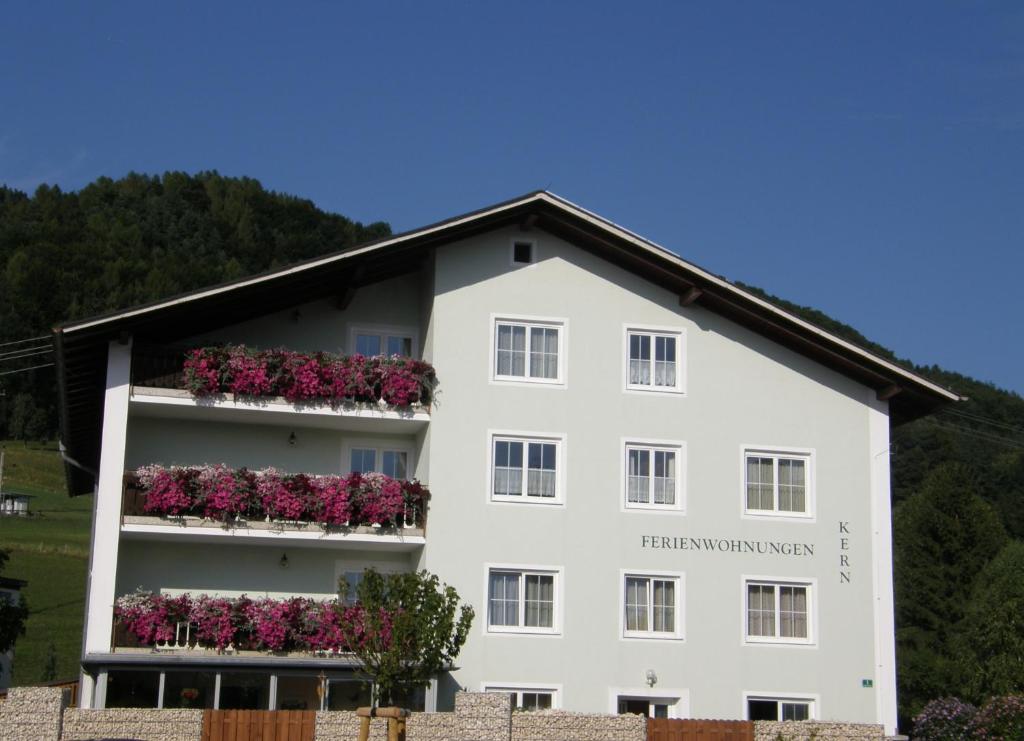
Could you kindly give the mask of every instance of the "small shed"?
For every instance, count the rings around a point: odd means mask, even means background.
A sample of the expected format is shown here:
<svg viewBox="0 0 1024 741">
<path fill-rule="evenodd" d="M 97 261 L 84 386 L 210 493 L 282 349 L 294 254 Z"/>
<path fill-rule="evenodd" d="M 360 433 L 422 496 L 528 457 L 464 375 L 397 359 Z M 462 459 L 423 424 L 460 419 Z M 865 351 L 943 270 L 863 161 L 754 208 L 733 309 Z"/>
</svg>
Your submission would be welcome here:
<svg viewBox="0 0 1024 741">
<path fill-rule="evenodd" d="M 29 501 L 34 496 L 31 495 L 13 492 L 0 492 L 0 516 L 27 516 L 30 514 Z"/>
</svg>

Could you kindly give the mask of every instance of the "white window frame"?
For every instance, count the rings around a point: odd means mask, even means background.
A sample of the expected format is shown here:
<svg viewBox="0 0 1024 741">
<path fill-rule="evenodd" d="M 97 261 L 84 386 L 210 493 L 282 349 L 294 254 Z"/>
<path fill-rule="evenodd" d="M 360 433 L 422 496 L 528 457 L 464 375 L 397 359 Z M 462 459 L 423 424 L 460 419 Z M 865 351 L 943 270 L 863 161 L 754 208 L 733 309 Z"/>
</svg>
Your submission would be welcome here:
<svg viewBox="0 0 1024 741">
<path fill-rule="evenodd" d="M 488 430 L 487 466 L 486 466 L 488 501 L 497 504 L 507 504 L 519 506 L 535 506 L 548 507 L 565 505 L 566 435 L 561 433 L 544 433 L 502 430 Z M 528 496 L 525 492 L 519 496 L 507 496 L 495 494 L 494 487 L 495 445 L 498 441 L 521 442 L 525 445 L 529 443 L 539 443 L 554 444 L 556 449 L 555 488 L 555 496 L 551 498 Z M 527 470 L 527 452 L 524 446 L 524 475 Z"/>
<path fill-rule="evenodd" d="M 820 720 L 820 695 L 813 693 L 800 693 L 765 691 L 743 691 L 742 696 L 742 705 L 740 717 L 749 720 L 749 709 L 748 704 L 750 700 L 775 701 L 780 704 L 779 708 L 780 722 L 781 720 L 781 703 L 800 703 L 808 705 L 809 721 Z"/>
<path fill-rule="evenodd" d="M 636 323 L 625 323 L 623 327 L 623 348 L 622 352 L 623 364 L 623 386 L 626 391 L 631 392 L 681 395 L 686 396 L 686 329 L 678 326 L 661 326 Z M 630 382 L 630 334 L 641 334 L 653 337 L 673 337 L 676 341 L 676 382 L 674 386 L 658 386 L 651 384 L 634 384 Z"/>
<path fill-rule="evenodd" d="M 568 333 L 568 319 L 564 318 L 530 316 L 503 313 L 490 315 L 490 338 L 489 342 L 490 360 L 490 382 L 502 385 L 518 385 L 563 388 L 567 386 L 567 362 L 566 353 Z M 528 374 L 529 368 L 529 328 L 558 329 L 558 357 L 556 378 L 539 378 L 526 376 L 499 375 L 497 359 L 497 333 L 499 324 L 507 324 L 527 327 L 526 358 Z"/>
<path fill-rule="evenodd" d="M 630 699 L 647 700 L 655 703 L 668 705 L 668 717 L 678 719 L 690 717 L 690 701 L 688 689 L 657 688 L 646 686 L 641 687 L 615 687 L 609 688 L 609 699 L 608 712 L 612 715 L 618 715 L 618 703 L 620 697 Z"/>
<path fill-rule="evenodd" d="M 741 517 L 745 519 L 762 520 L 760 519 L 787 520 L 798 522 L 816 522 L 816 469 L 815 462 L 816 452 L 813 448 L 773 446 L 769 445 L 740 445 L 740 471 Z M 747 506 L 747 456 L 773 458 L 773 510 L 750 509 Z M 777 462 L 781 459 L 803 460 L 805 469 L 805 512 L 782 511 L 778 509 L 779 493 L 779 466 Z"/>
<path fill-rule="evenodd" d="M 411 358 L 419 358 L 418 330 L 414 327 L 394 325 L 362 324 L 350 324 L 349 335 L 349 342 L 350 354 L 354 354 L 356 350 L 356 339 L 358 334 L 377 335 L 382 339 L 382 349 L 386 349 L 386 340 L 387 336 L 402 337 L 409 337 L 411 341 Z"/>
<path fill-rule="evenodd" d="M 681 641 L 685 640 L 685 572 L 637 569 L 622 569 L 619 573 L 619 635 L 621 640 L 670 640 Z M 653 579 L 675 582 L 675 623 L 673 631 L 631 631 L 626 628 L 626 577 Z M 653 606 L 653 600 L 648 604 L 649 616 Z M 653 626 L 653 619 L 648 623 Z"/>
<path fill-rule="evenodd" d="M 561 709 L 562 684 L 489 681 L 482 681 L 480 685 L 480 692 L 516 694 L 516 709 L 521 706 L 523 692 L 532 693 L 549 693 L 552 697 L 551 709 Z"/>
<path fill-rule="evenodd" d="M 503 636 L 528 635 L 560 637 L 562 632 L 564 597 L 563 593 L 564 569 L 560 566 L 521 564 L 484 563 L 483 601 L 485 616 L 481 622 L 484 635 Z M 536 575 L 553 576 L 553 593 L 554 603 L 552 611 L 552 627 L 525 626 L 520 624 L 513 626 L 491 626 L 490 621 L 490 576 L 492 571 L 518 572 L 521 577 L 525 575 Z M 525 613 L 525 580 L 520 579 L 519 613 L 520 623 Z"/>
<path fill-rule="evenodd" d="M 624 512 L 641 512 L 664 514 L 668 513 L 686 515 L 686 497 L 687 447 L 685 441 L 673 440 L 649 439 L 635 437 L 621 438 L 619 451 L 621 471 L 620 476 L 620 510 Z M 629 502 L 628 483 L 629 470 L 628 459 L 630 449 L 643 449 L 651 451 L 667 451 L 676 453 L 675 503 L 671 505 L 663 504 Z M 653 478 L 653 454 L 652 456 L 652 480 Z"/>
<path fill-rule="evenodd" d="M 400 452 L 406 454 L 406 471 L 408 480 L 415 478 L 414 474 L 416 462 L 413 445 L 405 442 L 399 443 L 392 443 L 382 440 L 356 439 L 346 439 L 342 446 L 341 471 L 345 474 L 350 473 L 352 452 L 357 449 L 364 450 L 371 449 L 375 451 L 375 471 L 381 472 L 384 452 Z"/>
<path fill-rule="evenodd" d="M 525 238 L 519 237 L 510 239 L 509 248 L 509 263 L 512 267 L 521 268 L 529 266 L 537 263 L 537 240 L 534 238 Z M 530 244 L 530 261 L 526 262 L 519 262 L 515 260 L 515 246 L 518 244 Z"/>
<path fill-rule="evenodd" d="M 808 647 L 816 647 L 817 638 L 816 634 L 818 622 L 817 578 L 749 575 L 742 575 L 741 580 L 741 632 L 744 645 Z M 748 585 L 775 586 L 775 636 L 753 636 L 748 634 Z M 777 635 L 781 629 L 779 587 L 801 587 L 807 589 L 807 637 L 784 637 Z"/>
</svg>

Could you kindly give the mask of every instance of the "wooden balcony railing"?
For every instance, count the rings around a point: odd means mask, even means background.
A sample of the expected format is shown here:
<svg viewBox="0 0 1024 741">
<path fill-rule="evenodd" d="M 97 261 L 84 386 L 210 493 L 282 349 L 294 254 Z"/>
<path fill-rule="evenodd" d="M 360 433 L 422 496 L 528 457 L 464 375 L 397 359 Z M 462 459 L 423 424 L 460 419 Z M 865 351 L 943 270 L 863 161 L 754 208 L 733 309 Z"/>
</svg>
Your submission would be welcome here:
<svg viewBox="0 0 1024 741">
<path fill-rule="evenodd" d="M 145 387 L 177 389 L 184 388 L 183 367 L 185 356 L 190 348 L 186 346 L 156 345 L 139 344 L 133 348 L 131 376 L 133 385 Z"/>
</svg>

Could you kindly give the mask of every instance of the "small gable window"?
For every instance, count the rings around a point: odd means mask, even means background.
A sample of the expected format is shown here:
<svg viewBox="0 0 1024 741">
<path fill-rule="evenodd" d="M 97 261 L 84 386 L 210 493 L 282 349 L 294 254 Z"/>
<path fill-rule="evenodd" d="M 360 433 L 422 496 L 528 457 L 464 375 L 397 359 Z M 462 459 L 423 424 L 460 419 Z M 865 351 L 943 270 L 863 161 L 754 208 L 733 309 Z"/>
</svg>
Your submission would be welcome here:
<svg viewBox="0 0 1024 741">
<path fill-rule="evenodd" d="M 529 264 L 534 262 L 534 252 L 535 246 L 534 242 L 525 240 L 514 240 L 512 246 L 512 263 L 515 265 Z"/>
</svg>

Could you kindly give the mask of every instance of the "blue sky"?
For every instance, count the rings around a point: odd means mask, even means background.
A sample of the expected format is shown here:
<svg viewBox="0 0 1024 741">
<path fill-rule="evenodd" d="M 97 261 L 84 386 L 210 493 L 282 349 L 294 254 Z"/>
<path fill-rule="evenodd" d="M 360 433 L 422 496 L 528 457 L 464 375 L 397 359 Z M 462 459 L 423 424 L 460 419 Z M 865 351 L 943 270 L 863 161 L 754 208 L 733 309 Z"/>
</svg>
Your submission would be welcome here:
<svg viewBox="0 0 1024 741">
<path fill-rule="evenodd" d="M 1019 3 L 935 2 L 545 3 L 513 2 L 247 3 L 9 3 L 0 30 L 0 182 L 29 191 L 43 181 L 76 190 L 100 175 L 206 169 L 258 178 L 266 187 L 310 198 L 321 207 L 362 221 L 385 220 L 401 231 L 544 187 L 620 223 L 716 273 L 822 310 L 917 363 L 935 363 L 1024 393 L 1024 244 L 1024 6 Z"/>
</svg>

